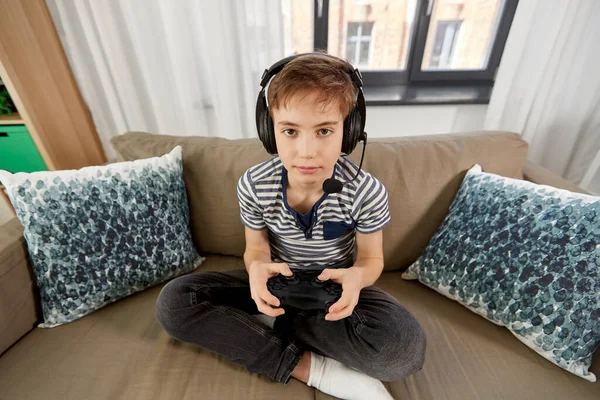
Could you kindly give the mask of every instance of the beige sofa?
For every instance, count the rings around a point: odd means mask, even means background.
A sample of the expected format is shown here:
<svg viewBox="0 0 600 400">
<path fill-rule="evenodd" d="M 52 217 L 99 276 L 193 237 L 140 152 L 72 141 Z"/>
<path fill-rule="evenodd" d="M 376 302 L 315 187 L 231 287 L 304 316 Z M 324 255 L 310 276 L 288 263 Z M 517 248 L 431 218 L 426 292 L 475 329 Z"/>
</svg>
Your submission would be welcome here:
<svg viewBox="0 0 600 400">
<path fill-rule="evenodd" d="M 394 296 L 417 317 L 426 332 L 428 343 L 425 365 L 421 371 L 400 381 L 388 383 L 394 398 L 410 400 L 527 399 L 557 399 L 600 400 L 600 383 L 591 383 L 564 371 L 530 350 L 505 329 L 497 326 L 417 282 L 401 280 L 401 271 L 418 257 L 444 218 L 466 170 L 477 162 L 486 171 L 578 191 L 576 187 L 553 174 L 526 162 L 527 146 L 518 135 L 504 132 L 477 132 L 472 133 L 406 138 L 374 139 L 369 142 L 364 168 L 379 178 L 388 188 L 392 223 L 383 231 L 386 270 L 376 284 Z M 34 279 L 29 265 L 20 223 L 15 218 L 0 229 L 0 399 L 261 399 L 324 399 L 329 397 L 295 380 L 284 386 L 257 375 L 214 354 L 170 338 L 154 318 L 154 303 L 163 284 L 116 302 L 77 321 L 51 329 L 36 328 L 40 315 Z M 177 144 L 183 145 L 185 178 L 189 198 L 192 230 L 198 249 L 207 256 L 205 263 L 194 272 L 243 268 L 242 255 L 244 247 L 243 228 L 239 220 L 236 193 L 237 179 L 245 169 L 269 157 L 256 139 L 230 141 L 216 138 L 187 138 L 130 133 L 112 140 L 123 161 L 165 154 Z M 596 354 L 592 371 L 600 375 L 600 355 Z M 357 162 L 360 151 L 350 157 Z"/>
</svg>

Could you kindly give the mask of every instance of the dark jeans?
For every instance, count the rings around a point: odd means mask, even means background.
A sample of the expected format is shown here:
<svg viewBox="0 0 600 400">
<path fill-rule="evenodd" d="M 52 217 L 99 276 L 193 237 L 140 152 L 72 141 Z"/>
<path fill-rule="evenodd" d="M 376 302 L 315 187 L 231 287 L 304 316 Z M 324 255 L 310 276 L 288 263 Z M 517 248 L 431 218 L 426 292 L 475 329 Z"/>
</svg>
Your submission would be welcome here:
<svg viewBox="0 0 600 400">
<path fill-rule="evenodd" d="M 397 380 L 421 369 L 423 365 L 426 343 L 424 332 L 417 321 L 397 300 L 380 289 L 373 286 L 362 289 L 358 303 L 350 317 L 337 321 L 326 321 L 324 311 L 289 311 L 276 319 L 272 330 L 251 316 L 260 313 L 251 297 L 247 271 L 241 269 L 223 272 L 203 272 L 174 279 L 163 288 L 156 303 L 156 315 L 159 322 L 171 336 L 183 342 L 188 342 L 217 353 L 243 366 L 251 372 L 266 374 L 273 380 L 287 384 L 304 351 L 309 350 L 336 360 L 347 366 L 383 381 Z"/>
</svg>

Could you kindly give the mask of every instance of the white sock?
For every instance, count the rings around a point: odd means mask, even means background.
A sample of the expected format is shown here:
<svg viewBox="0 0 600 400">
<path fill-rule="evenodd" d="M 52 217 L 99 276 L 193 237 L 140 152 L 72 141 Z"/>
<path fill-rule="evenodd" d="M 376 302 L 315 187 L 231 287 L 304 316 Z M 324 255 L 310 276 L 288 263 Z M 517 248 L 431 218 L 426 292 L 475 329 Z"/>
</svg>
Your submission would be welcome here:
<svg viewBox="0 0 600 400">
<path fill-rule="evenodd" d="M 308 385 L 317 389 L 327 394 L 343 399 L 352 400 L 393 400 L 393 398 L 386 389 L 382 382 L 363 373 L 345 366 L 336 360 L 319 355 L 311 351 L 311 362 Z"/>
</svg>

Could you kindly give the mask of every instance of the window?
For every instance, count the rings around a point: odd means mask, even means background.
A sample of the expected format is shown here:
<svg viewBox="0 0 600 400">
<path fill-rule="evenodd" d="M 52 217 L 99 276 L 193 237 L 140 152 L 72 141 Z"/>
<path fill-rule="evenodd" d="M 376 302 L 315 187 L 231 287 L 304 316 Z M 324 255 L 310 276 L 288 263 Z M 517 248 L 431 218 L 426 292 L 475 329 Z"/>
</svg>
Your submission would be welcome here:
<svg viewBox="0 0 600 400">
<path fill-rule="evenodd" d="M 461 21 L 439 21 L 437 24 L 434 42 L 432 48 L 431 56 L 428 63 L 426 64 L 424 59 L 424 66 L 426 65 L 431 69 L 435 68 L 442 69 L 448 69 L 452 63 L 455 48 L 459 29 L 460 29 Z"/>
<path fill-rule="evenodd" d="M 314 12 L 314 0 L 281 0 L 281 9 L 283 20 L 283 34 L 284 50 L 285 56 L 296 54 L 311 52 L 314 50 L 314 31 L 316 26 L 314 22 L 315 17 Z"/>
<path fill-rule="evenodd" d="M 371 34 L 373 26 L 373 22 L 352 22 L 348 24 L 346 38 L 347 36 L 346 45 L 346 59 L 358 68 L 369 67 L 371 47 Z"/>
<path fill-rule="evenodd" d="M 331 54 L 348 59 L 354 65 L 360 68 L 366 85 L 402 85 L 430 81 L 442 83 L 463 83 L 492 84 L 502 53 L 518 0 L 285 0 L 281 0 L 283 9 L 289 13 L 285 31 L 294 53 L 325 49 Z M 312 28 L 311 34 L 305 33 Z"/>
</svg>

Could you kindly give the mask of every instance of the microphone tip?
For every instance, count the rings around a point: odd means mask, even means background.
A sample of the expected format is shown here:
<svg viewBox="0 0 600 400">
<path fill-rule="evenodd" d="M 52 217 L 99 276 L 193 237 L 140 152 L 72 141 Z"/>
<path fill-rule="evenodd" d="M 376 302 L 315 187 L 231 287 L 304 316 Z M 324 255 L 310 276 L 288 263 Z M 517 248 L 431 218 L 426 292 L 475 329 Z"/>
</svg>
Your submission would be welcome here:
<svg viewBox="0 0 600 400">
<path fill-rule="evenodd" d="M 343 187 L 343 183 L 335 179 L 331 178 L 327 179 L 323 182 L 323 191 L 331 194 L 332 193 L 337 193 L 341 192 Z"/>
</svg>

